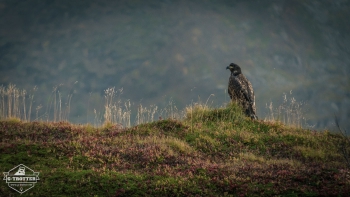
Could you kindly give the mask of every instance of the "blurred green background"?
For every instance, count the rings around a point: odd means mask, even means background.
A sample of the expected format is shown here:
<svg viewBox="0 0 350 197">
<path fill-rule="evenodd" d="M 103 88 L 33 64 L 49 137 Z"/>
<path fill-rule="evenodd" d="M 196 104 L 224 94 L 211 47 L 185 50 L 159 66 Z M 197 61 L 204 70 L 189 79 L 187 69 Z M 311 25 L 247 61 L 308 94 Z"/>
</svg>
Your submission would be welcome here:
<svg viewBox="0 0 350 197">
<path fill-rule="evenodd" d="M 217 108 L 230 100 L 226 92 L 229 74 L 225 67 L 233 61 L 241 66 L 243 72 L 252 83 L 255 91 L 259 119 L 264 119 L 268 114 L 267 106 L 271 101 L 276 108 L 282 104 L 284 92 L 288 99 L 294 98 L 302 107 L 306 122 L 303 126 L 318 129 L 334 129 L 334 114 L 338 115 L 342 127 L 350 129 L 350 85 L 349 81 L 350 61 L 350 2 L 346 0 L 319 1 L 289 0 L 161 0 L 123 0 L 118 1 L 108 0 L 0 0 L 0 84 L 7 85 L 11 83 L 30 92 L 36 85 L 38 89 L 35 94 L 33 107 L 48 105 L 53 88 L 58 86 L 64 103 L 68 94 L 73 94 L 69 121 L 77 123 L 84 123 L 94 118 L 93 109 L 103 112 L 104 90 L 110 87 L 123 88 L 123 93 L 117 98 L 123 101 L 130 101 L 134 107 L 141 103 L 143 106 L 156 105 L 160 108 L 167 106 L 171 102 L 180 109 L 200 99 L 205 102 L 210 95 L 209 104 Z"/>
</svg>

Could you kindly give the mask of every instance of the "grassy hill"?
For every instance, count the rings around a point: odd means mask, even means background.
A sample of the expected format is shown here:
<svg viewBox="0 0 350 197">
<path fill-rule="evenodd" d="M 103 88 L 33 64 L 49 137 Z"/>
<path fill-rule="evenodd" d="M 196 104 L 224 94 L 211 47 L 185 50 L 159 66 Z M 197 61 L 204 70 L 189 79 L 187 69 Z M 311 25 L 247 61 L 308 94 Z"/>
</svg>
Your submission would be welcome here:
<svg viewBox="0 0 350 197">
<path fill-rule="evenodd" d="M 35 187 L 20 196 L 275 196 L 347 196 L 350 192 L 350 171 L 340 150 L 349 151 L 350 144 L 345 144 L 347 139 L 338 134 L 334 134 L 327 131 L 319 132 L 286 126 L 277 122 L 252 121 L 244 116 L 236 105 L 231 105 L 225 108 L 211 109 L 201 104 L 187 108 L 185 120 L 168 119 L 156 121 L 127 128 L 114 124 L 107 123 L 102 127 L 96 128 L 89 125 L 75 125 L 65 122 L 24 122 L 14 119 L 0 121 L 0 171 L 6 172 L 21 163 L 40 173 L 40 179 Z M 4 196 L 15 196 L 19 195 L 3 182 L 0 186 L 0 193 Z"/>
</svg>

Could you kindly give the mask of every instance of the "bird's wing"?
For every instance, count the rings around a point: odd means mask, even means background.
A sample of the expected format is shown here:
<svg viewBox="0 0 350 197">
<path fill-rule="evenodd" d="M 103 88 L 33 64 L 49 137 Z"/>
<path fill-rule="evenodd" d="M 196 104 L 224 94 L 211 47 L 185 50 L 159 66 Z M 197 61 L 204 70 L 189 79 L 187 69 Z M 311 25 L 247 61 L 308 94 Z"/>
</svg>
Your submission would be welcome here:
<svg viewBox="0 0 350 197">
<path fill-rule="evenodd" d="M 248 100 L 252 109 L 251 109 L 254 114 L 256 114 L 255 99 L 255 97 L 252 85 L 249 80 L 246 79 L 247 85 L 247 89 L 249 100 Z"/>
<path fill-rule="evenodd" d="M 240 76 L 235 77 L 234 84 L 237 89 L 238 90 L 242 93 L 245 99 L 251 103 L 252 101 L 252 92 L 251 83 L 249 87 L 249 81 L 242 75 L 238 75 Z"/>
<path fill-rule="evenodd" d="M 255 99 L 253 88 L 251 83 L 246 78 L 247 85 L 247 89 L 246 87 L 247 91 L 247 94 L 249 98 L 250 99 L 248 99 L 251 104 L 253 104 Z"/>
</svg>

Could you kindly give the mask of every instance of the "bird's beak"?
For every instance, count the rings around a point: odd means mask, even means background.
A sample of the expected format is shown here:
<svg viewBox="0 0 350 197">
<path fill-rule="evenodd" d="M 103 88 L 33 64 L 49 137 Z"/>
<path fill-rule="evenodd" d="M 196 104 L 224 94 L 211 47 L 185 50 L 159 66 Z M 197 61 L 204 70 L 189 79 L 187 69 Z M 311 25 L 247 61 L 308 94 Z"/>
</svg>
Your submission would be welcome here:
<svg viewBox="0 0 350 197">
<path fill-rule="evenodd" d="M 226 69 L 229 69 L 229 66 L 227 66 Z"/>
</svg>

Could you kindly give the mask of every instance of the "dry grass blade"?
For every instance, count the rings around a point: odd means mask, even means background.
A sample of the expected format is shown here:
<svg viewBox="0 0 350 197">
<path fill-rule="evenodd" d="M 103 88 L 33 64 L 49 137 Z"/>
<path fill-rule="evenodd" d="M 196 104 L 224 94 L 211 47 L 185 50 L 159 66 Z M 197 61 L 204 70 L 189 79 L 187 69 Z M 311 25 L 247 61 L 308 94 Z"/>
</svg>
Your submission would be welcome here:
<svg viewBox="0 0 350 197">
<path fill-rule="evenodd" d="M 346 130 L 343 131 L 340 126 L 339 123 L 337 116 L 335 114 L 335 122 L 338 129 L 341 135 L 342 136 L 341 141 L 339 145 L 339 150 L 343 157 L 349 169 L 350 169 L 350 138 L 349 138 Z"/>
</svg>

